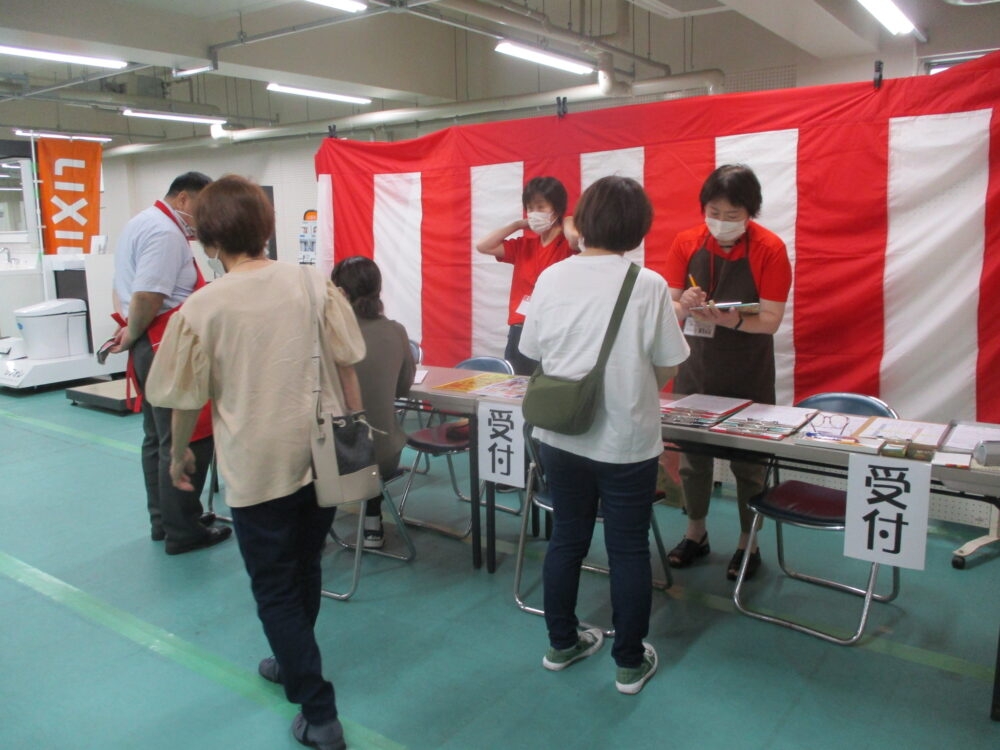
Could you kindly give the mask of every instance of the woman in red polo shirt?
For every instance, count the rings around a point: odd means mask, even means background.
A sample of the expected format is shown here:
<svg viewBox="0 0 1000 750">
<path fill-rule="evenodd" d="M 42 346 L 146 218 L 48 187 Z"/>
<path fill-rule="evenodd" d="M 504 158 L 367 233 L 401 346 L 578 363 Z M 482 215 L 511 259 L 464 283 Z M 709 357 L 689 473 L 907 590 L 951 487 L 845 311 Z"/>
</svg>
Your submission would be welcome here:
<svg viewBox="0 0 1000 750">
<path fill-rule="evenodd" d="M 513 366 L 516 374 L 531 375 L 538 363 L 521 354 L 518 347 L 525 317 L 535 283 L 540 273 L 551 265 L 575 253 L 575 246 L 562 231 L 567 207 L 567 191 L 556 177 L 535 177 L 527 183 L 522 193 L 522 204 L 527 215 L 499 228 L 477 242 L 476 249 L 481 253 L 494 256 L 498 261 L 513 264 L 513 275 L 510 292 L 508 322 L 510 327 L 504 356 Z M 525 229 L 531 230 L 516 238 L 504 239 L 517 231 Z"/>
</svg>

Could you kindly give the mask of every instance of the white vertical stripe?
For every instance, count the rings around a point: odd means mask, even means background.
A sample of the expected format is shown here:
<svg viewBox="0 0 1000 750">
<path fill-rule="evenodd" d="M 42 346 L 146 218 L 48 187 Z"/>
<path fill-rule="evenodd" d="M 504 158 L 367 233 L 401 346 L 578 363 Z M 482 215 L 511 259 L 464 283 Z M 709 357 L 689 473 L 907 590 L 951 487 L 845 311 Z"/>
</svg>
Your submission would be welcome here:
<svg viewBox="0 0 1000 750">
<path fill-rule="evenodd" d="M 904 417 L 943 422 L 956 418 L 975 419 L 975 388 L 979 295 L 985 239 L 985 201 L 988 183 L 991 109 L 974 112 L 891 119 L 889 133 L 888 232 L 884 283 L 885 343 L 881 373 L 881 395 Z"/>
<path fill-rule="evenodd" d="M 524 182 L 523 161 L 470 167 L 471 199 L 471 245 L 469 249 L 472 272 L 472 332 L 471 355 L 476 356 L 490 355 L 504 357 L 508 327 L 508 306 L 513 268 L 511 264 L 498 262 L 491 256 L 476 252 L 475 243 L 489 233 L 524 216 L 521 200 Z M 522 234 L 519 230 L 510 237 L 516 237 Z"/>
<path fill-rule="evenodd" d="M 316 254 L 316 268 L 322 272 L 324 276 L 329 277 L 333 267 L 334 247 L 334 221 L 332 176 L 327 173 L 320 173 L 317 179 L 317 221 L 315 250 Z"/>
<path fill-rule="evenodd" d="M 793 270 L 795 259 L 795 233 L 797 210 L 797 162 L 798 130 L 792 129 L 726 137 L 716 140 L 716 165 L 744 164 L 752 168 L 761 184 L 763 197 L 762 210 L 756 220 L 782 238 L 786 245 Z M 776 399 L 778 404 L 791 404 L 794 397 L 793 297 L 790 290 L 782 323 L 775 335 Z"/>
<path fill-rule="evenodd" d="M 585 190 L 594 182 L 602 177 L 615 175 L 632 178 L 644 185 L 644 148 L 640 147 L 580 154 L 581 168 L 581 191 Z M 626 257 L 639 265 L 644 265 L 644 243 L 641 243 L 636 249 L 626 253 Z"/>
<path fill-rule="evenodd" d="M 374 259 L 383 274 L 382 298 L 386 317 L 398 321 L 406 328 L 409 338 L 418 342 L 422 341 L 422 260 L 421 253 L 422 185 L 420 173 L 395 173 L 374 175 L 374 200 L 373 223 Z"/>
</svg>

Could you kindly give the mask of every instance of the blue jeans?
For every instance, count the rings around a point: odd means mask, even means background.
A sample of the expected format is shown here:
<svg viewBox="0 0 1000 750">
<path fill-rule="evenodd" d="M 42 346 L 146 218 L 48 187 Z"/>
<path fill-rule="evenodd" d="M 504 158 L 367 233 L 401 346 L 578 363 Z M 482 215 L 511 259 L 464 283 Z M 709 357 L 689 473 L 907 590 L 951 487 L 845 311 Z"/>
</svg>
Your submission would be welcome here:
<svg viewBox="0 0 1000 750">
<path fill-rule="evenodd" d="M 288 700 L 302 706 L 303 715 L 310 724 L 322 724 L 338 718 L 333 685 L 322 677 L 321 654 L 313 632 L 321 601 L 321 553 L 335 513 L 335 508 L 321 508 L 317 505 L 313 483 L 309 483 L 293 494 L 251 506 L 232 508 L 233 526 L 251 583 L 251 587 L 265 634 L 279 666 L 283 685 Z"/>
<path fill-rule="evenodd" d="M 545 617 L 551 646 L 559 650 L 576 645 L 579 621 L 575 613 L 582 562 L 588 553 L 599 508 L 604 522 L 605 544 L 609 560 L 611 597 L 615 638 L 612 655 L 618 667 L 635 668 L 643 662 L 643 638 L 648 634 L 652 591 L 652 577 L 648 537 L 657 473 L 657 459 L 625 464 L 614 464 L 597 461 L 542 444 L 539 452 L 553 504 L 553 531 L 544 562 L 543 572 Z"/>
</svg>

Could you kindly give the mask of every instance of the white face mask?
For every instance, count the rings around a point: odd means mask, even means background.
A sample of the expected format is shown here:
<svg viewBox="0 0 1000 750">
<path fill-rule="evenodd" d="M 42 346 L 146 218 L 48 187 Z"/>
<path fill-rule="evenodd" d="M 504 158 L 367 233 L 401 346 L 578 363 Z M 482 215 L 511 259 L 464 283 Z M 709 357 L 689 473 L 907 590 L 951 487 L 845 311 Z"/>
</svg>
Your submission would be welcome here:
<svg viewBox="0 0 1000 750">
<path fill-rule="evenodd" d="M 710 232 L 720 244 L 732 243 L 744 234 L 746 230 L 746 221 L 724 221 L 705 216 L 705 222 Z"/>
<path fill-rule="evenodd" d="M 196 239 L 196 234 L 193 225 L 194 216 L 189 213 L 175 208 L 177 214 L 182 216 L 181 221 L 184 225 L 184 229 L 186 237 L 189 241 Z"/>
<path fill-rule="evenodd" d="M 555 222 L 555 218 L 553 214 L 548 212 L 527 212 L 527 218 L 530 228 L 534 233 L 542 234 L 553 226 Z"/>
<path fill-rule="evenodd" d="M 220 277 L 226 273 L 225 268 L 218 256 L 218 250 L 215 257 L 208 255 L 208 249 L 205 250 L 205 255 L 208 264 L 214 273 L 216 277 Z"/>
</svg>

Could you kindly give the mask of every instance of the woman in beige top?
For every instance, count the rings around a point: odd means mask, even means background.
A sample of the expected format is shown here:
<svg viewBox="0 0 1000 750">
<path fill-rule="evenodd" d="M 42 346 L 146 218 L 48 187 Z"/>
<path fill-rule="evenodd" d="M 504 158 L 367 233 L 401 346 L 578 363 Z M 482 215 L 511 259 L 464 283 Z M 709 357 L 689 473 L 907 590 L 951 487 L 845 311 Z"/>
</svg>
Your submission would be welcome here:
<svg viewBox="0 0 1000 750">
<path fill-rule="evenodd" d="M 316 401 L 309 379 L 314 343 L 313 312 L 305 283 L 314 283 L 317 299 L 324 300 L 322 342 L 325 372 L 338 373 L 341 386 L 326 377 L 322 389 L 325 411 L 359 410 L 362 404 L 353 365 L 365 356 L 365 346 L 350 306 L 339 291 L 314 270 L 269 260 L 263 250 L 274 229 L 274 211 L 260 187 L 243 178 L 227 175 L 203 190 L 196 206 L 198 237 L 209 256 L 218 258 L 228 273 L 189 297 L 184 307 L 170 320 L 147 383 L 146 396 L 155 405 L 174 408 L 171 475 L 178 488 L 189 486 L 194 459 L 187 445 L 200 407 L 211 399 L 217 455 L 236 534 L 266 637 L 274 653 L 258 665 L 262 677 L 283 684 L 288 700 L 302 706 L 291 727 L 295 737 L 304 744 L 329 750 L 346 747 L 331 684 L 322 677 L 320 654 L 313 631 L 320 604 L 320 556 L 335 510 L 318 506 L 312 481 L 310 429 Z"/>
</svg>

